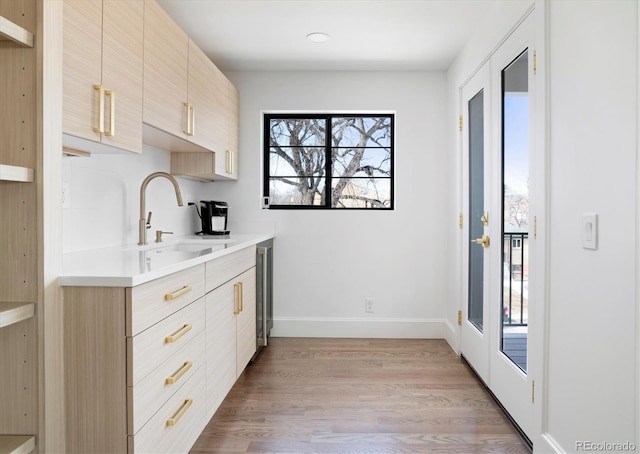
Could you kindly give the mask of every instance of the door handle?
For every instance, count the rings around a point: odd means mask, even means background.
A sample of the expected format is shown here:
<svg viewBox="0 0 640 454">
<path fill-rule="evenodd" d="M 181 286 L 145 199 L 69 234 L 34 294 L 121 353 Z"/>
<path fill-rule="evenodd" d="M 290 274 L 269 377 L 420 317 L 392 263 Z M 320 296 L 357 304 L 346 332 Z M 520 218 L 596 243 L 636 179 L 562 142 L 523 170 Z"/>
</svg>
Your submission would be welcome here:
<svg viewBox="0 0 640 454">
<path fill-rule="evenodd" d="M 481 244 L 483 248 L 488 248 L 490 245 L 490 239 L 488 235 L 483 235 L 481 238 L 472 240 L 470 241 L 477 244 Z"/>
</svg>

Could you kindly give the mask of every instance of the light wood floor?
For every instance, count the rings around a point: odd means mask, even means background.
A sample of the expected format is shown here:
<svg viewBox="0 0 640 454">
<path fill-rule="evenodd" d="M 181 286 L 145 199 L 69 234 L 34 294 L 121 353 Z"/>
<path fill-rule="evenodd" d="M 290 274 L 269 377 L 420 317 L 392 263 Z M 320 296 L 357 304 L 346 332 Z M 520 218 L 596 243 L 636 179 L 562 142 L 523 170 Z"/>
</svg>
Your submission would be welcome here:
<svg viewBox="0 0 640 454">
<path fill-rule="evenodd" d="M 331 339 L 273 338 L 254 363 L 247 368 L 195 444 L 191 453 L 398 453 L 530 453 L 529 449 L 492 399 L 470 371 L 443 340 Z"/>
</svg>

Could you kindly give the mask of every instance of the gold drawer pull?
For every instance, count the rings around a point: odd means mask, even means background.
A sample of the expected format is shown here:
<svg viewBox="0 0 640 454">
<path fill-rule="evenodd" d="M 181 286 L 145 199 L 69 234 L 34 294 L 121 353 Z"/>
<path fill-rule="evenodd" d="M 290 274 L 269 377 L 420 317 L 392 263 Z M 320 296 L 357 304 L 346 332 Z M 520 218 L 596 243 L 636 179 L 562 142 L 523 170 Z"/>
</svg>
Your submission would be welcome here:
<svg viewBox="0 0 640 454">
<path fill-rule="evenodd" d="M 166 294 L 165 294 L 164 298 L 166 301 L 170 301 L 176 299 L 192 290 L 192 286 L 186 285 L 180 289 L 172 293 Z"/>
<path fill-rule="evenodd" d="M 184 363 L 184 364 L 173 376 L 166 378 L 166 384 L 173 384 L 177 382 L 192 366 L 192 362 L 188 361 Z"/>
<path fill-rule="evenodd" d="M 182 328 L 173 334 L 165 338 L 165 343 L 172 343 L 178 340 L 179 339 L 189 331 L 193 328 L 191 324 L 185 324 Z"/>
<path fill-rule="evenodd" d="M 186 399 L 183 404 L 179 411 L 171 418 L 167 420 L 166 425 L 169 426 L 175 426 L 193 403 L 193 399 Z"/>
</svg>

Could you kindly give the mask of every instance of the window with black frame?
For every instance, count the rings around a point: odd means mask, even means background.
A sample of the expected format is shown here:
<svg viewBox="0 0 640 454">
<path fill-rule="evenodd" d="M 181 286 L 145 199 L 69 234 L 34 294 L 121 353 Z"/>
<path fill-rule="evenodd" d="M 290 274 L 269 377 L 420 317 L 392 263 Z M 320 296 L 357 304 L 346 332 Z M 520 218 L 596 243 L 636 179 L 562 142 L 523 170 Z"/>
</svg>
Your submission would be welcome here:
<svg viewBox="0 0 640 454">
<path fill-rule="evenodd" d="M 393 209 L 393 178 L 394 114 L 264 114 L 264 195 L 270 208 L 294 209 Z"/>
</svg>

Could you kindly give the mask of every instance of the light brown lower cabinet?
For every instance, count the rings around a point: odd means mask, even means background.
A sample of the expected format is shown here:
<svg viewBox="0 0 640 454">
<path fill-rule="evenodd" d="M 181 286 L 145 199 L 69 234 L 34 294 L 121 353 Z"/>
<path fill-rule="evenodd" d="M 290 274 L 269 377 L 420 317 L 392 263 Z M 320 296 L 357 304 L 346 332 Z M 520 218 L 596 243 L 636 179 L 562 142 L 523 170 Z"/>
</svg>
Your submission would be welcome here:
<svg viewBox="0 0 640 454">
<path fill-rule="evenodd" d="M 256 270 L 254 266 L 223 284 L 206 295 L 207 353 L 207 393 L 208 419 L 211 418 L 249 362 L 256 350 L 256 292 L 255 288 Z"/>
<path fill-rule="evenodd" d="M 67 451 L 75 453 L 187 453 L 255 351 L 255 245 L 211 261 L 132 288 L 112 287 L 65 287 L 65 312 L 66 426 Z M 207 275 L 216 287 L 208 293 Z M 218 283 L 220 275 L 227 281 Z"/>
</svg>

